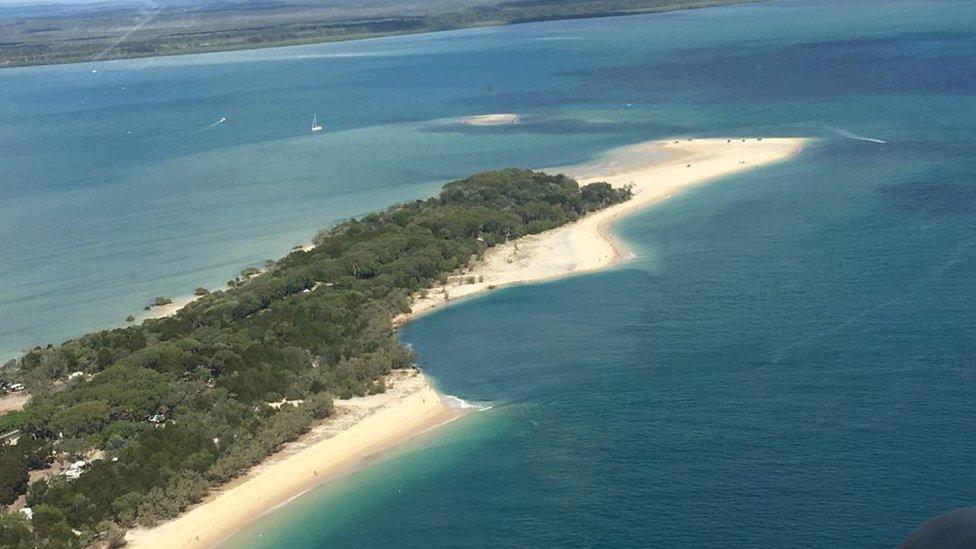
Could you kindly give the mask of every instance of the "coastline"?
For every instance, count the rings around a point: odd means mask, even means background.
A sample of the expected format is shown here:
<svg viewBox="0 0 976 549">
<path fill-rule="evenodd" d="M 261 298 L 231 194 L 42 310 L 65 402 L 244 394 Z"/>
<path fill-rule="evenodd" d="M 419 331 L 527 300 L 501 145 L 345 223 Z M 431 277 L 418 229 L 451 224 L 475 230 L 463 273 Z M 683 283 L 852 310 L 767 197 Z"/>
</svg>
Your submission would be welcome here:
<svg viewBox="0 0 976 549">
<path fill-rule="evenodd" d="M 336 414 L 315 426 L 307 433 L 236 480 L 212 493 L 205 500 L 174 519 L 151 528 L 134 528 L 126 536 L 129 546 L 137 548 L 188 547 L 211 547 L 219 544 L 258 519 L 333 478 L 358 468 L 373 455 L 460 417 L 463 413 L 448 406 L 424 375 L 415 370 L 404 370 L 391 373 L 385 393 L 336 401 Z"/>
<path fill-rule="evenodd" d="M 138 315 L 134 315 L 137 322 L 149 319 L 156 319 L 168 317 L 173 315 L 187 305 L 197 300 L 203 296 L 193 295 L 184 295 L 172 299 L 170 304 L 159 306 L 154 306 Z"/>
<path fill-rule="evenodd" d="M 668 199 L 681 192 L 732 174 L 783 161 L 797 154 L 811 140 L 804 138 L 711 138 L 699 139 L 649 141 L 612 150 L 592 162 L 580 165 L 542 169 L 549 173 L 563 173 L 583 184 L 605 181 L 616 187 L 632 184 L 634 195 L 630 200 L 589 214 L 578 221 L 535 235 L 528 236 L 496 246 L 487 251 L 482 260 L 448 279 L 447 283 L 413 296 L 411 312 L 394 318 L 394 325 L 398 327 L 445 305 L 505 286 L 539 282 L 604 269 L 633 255 L 611 230 L 614 223 L 640 210 Z"/>
<path fill-rule="evenodd" d="M 150 319 L 159 319 L 174 315 L 186 306 L 202 298 L 208 294 L 201 295 L 194 293 L 192 294 L 180 295 L 172 299 L 170 304 L 159 306 L 153 306 L 147 311 L 142 311 L 137 315 L 133 315 L 135 318 L 134 322 L 140 322 Z M 296 246 L 292 249 L 300 249 L 303 251 L 308 251 L 315 248 L 314 243 L 308 242 Z M 252 276 L 256 276 L 265 272 L 267 268 L 257 268 L 259 271 Z M 223 290 L 219 288 L 207 289 L 211 293 Z"/>
<path fill-rule="evenodd" d="M 254 51 L 336 43 L 391 39 L 392 38 L 544 22 L 631 16 L 694 10 L 756 2 L 760 0 L 701 0 L 669 6 L 646 6 L 629 9 L 605 10 L 597 9 L 586 13 L 566 12 L 533 17 L 513 16 L 500 18 L 492 15 L 484 16 L 476 15 L 475 19 L 446 25 L 437 21 L 439 17 L 454 17 L 467 15 L 463 11 L 458 13 L 446 12 L 432 18 L 419 29 L 399 30 L 376 29 L 346 34 L 328 33 L 344 20 L 317 20 L 312 23 L 319 30 L 311 36 L 288 36 L 256 42 L 248 40 L 240 42 L 229 41 L 213 43 L 214 34 L 210 33 L 210 42 L 181 47 L 144 50 L 127 49 L 124 53 L 114 48 L 104 51 L 104 44 L 100 43 L 95 50 L 78 49 L 78 36 L 73 40 L 76 47 L 69 51 L 59 51 L 46 57 L 33 53 L 17 56 L 0 57 L 0 69 L 11 68 L 20 68 L 166 57 L 176 57 L 226 52 Z M 238 29 L 238 39 L 249 36 L 245 29 Z M 63 45 L 64 39 L 52 43 L 56 45 Z M 309 25 L 306 16 L 303 25 Z M 92 40 L 90 35 L 83 42 Z M 265 26 L 272 21 L 264 21 Z M 98 33 L 96 38 L 104 38 Z"/>
<path fill-rule="evenodd" d="M 603 180 L 615 186 L 633 185 L 634 196 L 626 202 L 594 212 L 573 223 L 497 246 L 486 252 L 484 258 L 450 277 L 447 283 L 412 297 L 412 311 L 394 318 L 395 328 L 431 311 L 499 287 L 550 280 L 608 267 L 633 255 L 611 230 L 614 222 L 684 191 L 724 176 L 786 160 L 799 152 L 809 140 L 802 138 L 750 139 L 720 139 L 652 141 L 615 149 L 591 163 L 544 170 L 565 173 L 583 184 Z M 337 415 L 314 426 L 311 432 L 286 445 L 284 449 L 175 519 L 155 527 L 130 530 L 126 538 L 133 547 L 207 547 L 219 544 L 257 519 L 333 478 L 356 468 L 365 459 L 421 433 L 460 417 L 462 412 L 447 405 L 445 397 L 437 393 L 423 374 L 411 371 L 393 373 L 386 394 L 336 401 Z"/>
</svg>

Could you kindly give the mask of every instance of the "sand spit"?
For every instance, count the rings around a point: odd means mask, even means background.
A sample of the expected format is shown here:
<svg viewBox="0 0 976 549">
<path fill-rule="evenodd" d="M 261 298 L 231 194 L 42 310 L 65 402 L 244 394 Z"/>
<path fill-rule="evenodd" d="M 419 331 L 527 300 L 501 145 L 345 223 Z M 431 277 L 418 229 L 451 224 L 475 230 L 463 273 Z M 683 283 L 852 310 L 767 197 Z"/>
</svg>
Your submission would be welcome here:
<svg viewBox="0 0 976 549">
<path fill-rule="evenodd" d="M 486 253 L 484 259 L 469 268 L 450 277 L 447 284 L 415 295 L 411 313 L 394 319 L 398 326 L 443 305 L 493 289 L 509 285 L 543 281 L 605 268 L 631 255 L 609 230 L 610 226 L 621 218 L 687 190 L 725 176 L 785 160 L 799 152 L 808 140 L 803 138 L 711 139 L 652 141 L 615 149 L 593 162 L 575 166 L 545 169 L 548 173 L 563 173 L 575 178 L 582 184 L 605 180 L 615 187 L 633 185 L 634 196 L 631 200 L 591 214 L 576 222 L 536 235 L 526 237 L 494 247 Z"/>
</svg>

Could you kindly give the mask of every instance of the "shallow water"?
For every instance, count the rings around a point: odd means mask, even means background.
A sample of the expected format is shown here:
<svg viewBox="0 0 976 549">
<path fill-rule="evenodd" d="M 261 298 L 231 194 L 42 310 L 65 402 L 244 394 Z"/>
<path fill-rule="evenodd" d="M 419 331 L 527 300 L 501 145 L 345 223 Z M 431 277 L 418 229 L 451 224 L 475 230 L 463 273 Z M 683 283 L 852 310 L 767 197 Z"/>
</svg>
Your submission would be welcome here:
<svg viewBox="0 0 976 549">
<path fill-rule="evenodd" d="M 926 198 L 850 188 L 856 181 L 840 177 L 845 196 L 826 197 L 819 170 L 838 167 L 836 150 L 826 145 L 806 152 L 797 162 L 734 178 L 677 199 L 624 223 L 620 230 L 639 257 L 613 271 L 546 284 L 504 290 L 421 319 L 403 331 L 443 390 L 474 400 L 493 400 L 495 408 L 407 448 L 332 487 L 317 490 L 288 510 L 258 523 L 235 540 L 234 547 L 384 546 L 392 541 L 407 547 L 440 546 L 882 547 L 895 545 L 918 523 L 949 508 L 971 504 L 976 477 L 965 460 L 976 439 L 967 427 L 974 420 L 973 343 L 969 333 L 976 313 L 972 216 L 937 213 Z"/>
<path fill-rule="evenodd" d="M 612 146 L 677 135 L 814 135 L 823 139 L 793 161 L 719 181 L 637 215 L 617 227 L 638 257 L 609 272 L 500 291 L 427 316 L 402 332 L 444 392 L 496 406 L 408 445 L 346 479 L 310 493 L 231 540 L 232 547 L 493 546 L 879 547 L 896 545 L 918 523 L 949 508 L 973 504 L 976 474 L 966 461 L 976 443 L 973 433 L 976 353 L 976 187 L 971 148 L 976 136 L 976 4 L 956 1 L 813 0 L 623 18 L 554 22 L 331 45 L 0 72 L 0 189 L 7 198 L 0 203 L 0 348 L 8 351 L 117 322 L 152 296 L 185 294 L 198 284 L 218 285 L 239 269 L 308 239 L 317 226 L 398 200 L 433 193 L 440 182 L 479 169 L 508 165 L 551 166 L 584 161 Z M 465 128 L 445 119 L 487 112 L 519 112 L 525 123 L 495 128 Z M 315 111 L 330 132 L 312 137 L 307 128 Z"/>
</svg>

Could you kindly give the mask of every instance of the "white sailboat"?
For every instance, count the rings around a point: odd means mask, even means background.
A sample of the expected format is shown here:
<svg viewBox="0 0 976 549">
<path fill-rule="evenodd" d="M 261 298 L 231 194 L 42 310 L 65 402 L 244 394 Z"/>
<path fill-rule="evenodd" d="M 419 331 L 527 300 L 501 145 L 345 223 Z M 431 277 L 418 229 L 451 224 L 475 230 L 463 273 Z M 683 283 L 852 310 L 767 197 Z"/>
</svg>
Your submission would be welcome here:
<svg viewBox="0 0 976 549">
<path fill-rule="evenodd" d="M 312 132 L 319 132 L 323 130 L 323 126 L 318 123 L 317 120 L 317 115 L 313 114 L 313 119 L 311 129 Z"/>
</svg>

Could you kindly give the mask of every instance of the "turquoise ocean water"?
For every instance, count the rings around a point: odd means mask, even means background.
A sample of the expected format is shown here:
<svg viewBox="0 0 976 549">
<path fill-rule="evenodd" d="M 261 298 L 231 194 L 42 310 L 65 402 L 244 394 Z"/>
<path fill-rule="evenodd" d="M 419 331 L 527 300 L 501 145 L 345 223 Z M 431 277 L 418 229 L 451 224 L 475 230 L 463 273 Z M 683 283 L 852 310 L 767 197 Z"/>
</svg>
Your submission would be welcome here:
<svg viewBox="0 0 976 549">
<path fill-rule="evenodd" d="M 555 22 L 299 48 L 0 71 L 0 347 L 5 353 L 118 322 L 154 295 L 181 295 L 200 284 L 219 285 L 241 267 L 280 254 L 331 221 L 435 191 L 440 182 L 480 169 L 512 165 L 541 167 L 583 161 L 613 146 L 668 136 L 811 135 L 822 139 L 789 162 L 722 180 L 632 217 L 616 227 L 638 258 L 603 273 L 499 291 L 433 314 L 402 332 L 442 391 L 494 406 L 390 453 L 355 474 L 305 495 L 226 543 L 233 547 L 470 547 L 635 546 L 668 547 L 891 547 L 926 518 L 976 500 L 976 471 L 970 465 L 976 416 L 976 163 L 976 3 L 950 0 L 810 0 L 635 17 Z M 522 112 L 524 124 L 495 128 L 462 128 L 452 118 L 490 112 Z M 322 136 L 307 132 L 315 111 L 331 130 Z"/>
</svg>

